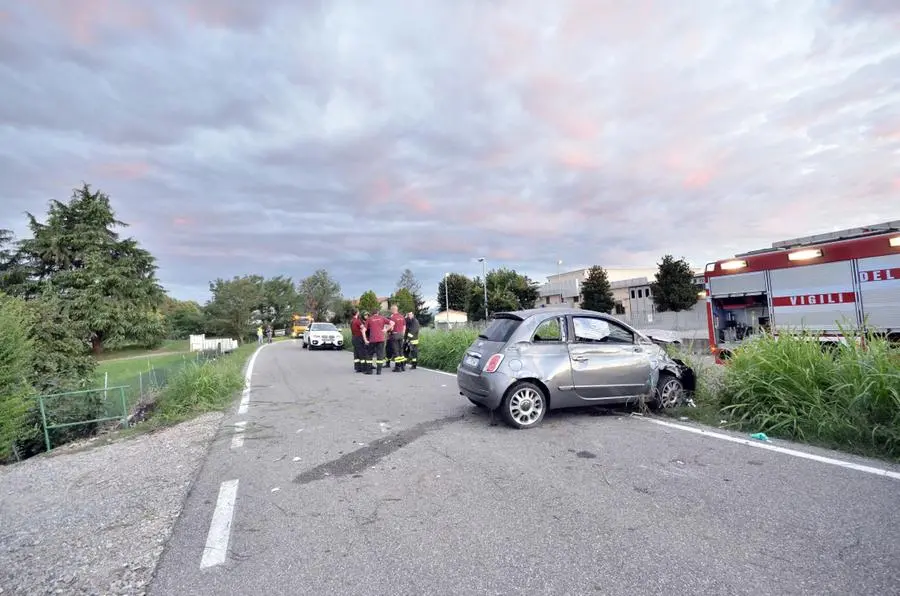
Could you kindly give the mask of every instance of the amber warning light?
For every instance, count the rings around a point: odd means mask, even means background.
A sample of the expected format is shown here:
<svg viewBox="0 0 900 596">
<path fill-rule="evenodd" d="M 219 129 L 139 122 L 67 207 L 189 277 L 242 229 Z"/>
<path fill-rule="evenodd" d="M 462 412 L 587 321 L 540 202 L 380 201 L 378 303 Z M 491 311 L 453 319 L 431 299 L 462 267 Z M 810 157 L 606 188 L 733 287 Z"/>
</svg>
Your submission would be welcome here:
<svg viewBox="0 0 900 596">
<path fill-rule="evenodd" d="M 805 250 L 801 250 L 794 252 L 788 254 L 788 259 L 792 261 L 808 260 L 817 258 L 822 256 L 822 251 L 819 249 L 807 249 Z"/>
<path fill-rule="evenodd" d="M 742 260 L 733 260 L 731 261 L 724 262 L 719 266 L 724 270 L 734 270 L 743 268 L 747 266 L 746 261 Z"/>
</svg>

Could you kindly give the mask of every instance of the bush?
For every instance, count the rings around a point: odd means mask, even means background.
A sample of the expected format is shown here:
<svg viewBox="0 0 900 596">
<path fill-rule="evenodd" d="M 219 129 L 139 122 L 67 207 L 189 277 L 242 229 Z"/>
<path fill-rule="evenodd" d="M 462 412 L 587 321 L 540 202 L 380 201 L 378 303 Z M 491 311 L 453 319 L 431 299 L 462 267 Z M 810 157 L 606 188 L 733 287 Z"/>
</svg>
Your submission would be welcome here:
<svg viewBox="0 0 900 596">
<path fill-rule="evenodd" d="M 168 380 L 168 384 L 161 392 L 156 402 L 154 417 L 163 422 L 173 422 L 206 412 L 224 408 L 229 404 L 235 392 L 243 388 L 243 364 L 245 359 L 233 354 L 204 362 L 188 364 Z"/>
<path fill-rule="evenodd" d="M 22 442 L 34 438 L 38 432 L 30 422 L 29 414 L 33 407 L 34 390 L 29 380 L 32 373 L 32 364 L 34 360 L 34 344 L 31 338 L 31 324 L 24 301 L 0 293 L 0 462 L 7 461 L 13 457 L 14 451 L 18 452 Z"/>
<path fill-rule="evenodd" d="M 461 328 L 448 331 L 444 331 L 427 328 L 423 328 L 420 333 L 418 364 L 423 367 L 455 373 L 458 365 L 461 361 L 466 350 L 476 339 L 479 331 L 475 329 Z M 342 330 L 345 341 L 345 349 L 352 351 L 352 344 L 349 330 Z"/>
<path fill-rule="evenodd" d="M 862 342 L 851 337 L 847 344 L 824 349 L 815 337 L 783 335 L 778 338 L 761 336 L 737 349 L 724 370 L 724 380 L 719 397 L 719 405 L 741 428 L 798 440 L 842 448 L 861 453 L 875 452 L 893 458 L 900 458 L 900 351 L 878 337 L 866 337 Z"/>
</svg>

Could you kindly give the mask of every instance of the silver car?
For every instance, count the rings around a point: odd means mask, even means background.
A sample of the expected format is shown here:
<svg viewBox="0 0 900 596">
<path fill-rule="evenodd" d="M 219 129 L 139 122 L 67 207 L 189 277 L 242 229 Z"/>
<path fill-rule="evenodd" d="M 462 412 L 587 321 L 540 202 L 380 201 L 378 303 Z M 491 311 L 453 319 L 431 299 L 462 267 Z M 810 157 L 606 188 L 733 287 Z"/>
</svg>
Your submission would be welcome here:
<svg viewBox="0 0 900 596">
<path fill-rule="evenodd" d="M 589 310 L 561 308 L 541 308 L 494 314 L 490 324 L 467 350 L 457 370 L 459 393 L 477 405 L 499 412 L 506 423 L 515 428 L 530 428 L 538 425 L 550 409 L 628 403 L 646 399 L 653 407 L 670 407 L 679 404 L 685 391 L 693 391 L 695 384 L 694 372 L 681 361 L 670 357 L 661 346 L 637 330 L 608 315 Z"/>
</svg>

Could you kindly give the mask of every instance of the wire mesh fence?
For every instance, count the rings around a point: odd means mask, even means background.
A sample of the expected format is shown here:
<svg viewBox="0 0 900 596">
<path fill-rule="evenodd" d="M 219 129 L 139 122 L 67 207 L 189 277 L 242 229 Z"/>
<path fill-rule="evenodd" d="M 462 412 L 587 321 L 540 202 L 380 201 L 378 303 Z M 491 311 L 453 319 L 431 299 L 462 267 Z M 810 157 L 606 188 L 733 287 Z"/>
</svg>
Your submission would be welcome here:
<svg viewBox="0 0 900 596">
<path fill-rule="evenodd" d="M 153 400 L 176 376 L 187 368 L 218 358 L 221 354 L 215 350 L 208 350 L 183 355 L 181 359 L 174 362 L 169 361 L 165 366 L 155 366 L 152 358 L 147 360 L 146 370 L 141 370 L 137 374 L 122 378 L 105 373 L 102 384 L 79 391 L 42 395 L 37 397 L 44 442 L 47 450 L 80 437 L 92 435 L 103 426 L 128 426 L 131 415 L 139 405 Z"/>
<path fill-rule="evenodd" d="M 190 354 L 184 354 L 180 360 L 168 363 L 164 366 L 155 366 L 152 359 L 148 359 L 147 369 L 127 378 L 110 379 L 108 375 L 104 378 L 103 390 L 113 385 L 124 386 L 125 401 L 129 410 L 138 404 L 154 396 L 167 386 L 172 378 L 189 366 L 213 360 L 219 356 L 218 352 L 213 350 L 195 352 Z"/>
</svg>

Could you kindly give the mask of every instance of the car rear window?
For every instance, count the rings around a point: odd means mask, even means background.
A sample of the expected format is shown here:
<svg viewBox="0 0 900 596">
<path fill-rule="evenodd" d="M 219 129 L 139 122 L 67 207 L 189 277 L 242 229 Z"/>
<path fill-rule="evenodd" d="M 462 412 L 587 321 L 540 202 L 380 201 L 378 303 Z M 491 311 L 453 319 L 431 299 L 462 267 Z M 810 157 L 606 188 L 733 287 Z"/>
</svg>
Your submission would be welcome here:
<svg viewBox="0 0 900 596">
<path fill-rule="evenodd" d="M 508 318 L 496 318 L 479 334 L 479 338 L 494 342 L 506 342 L 522 322 L 521 320 Z"/>
</svg>

